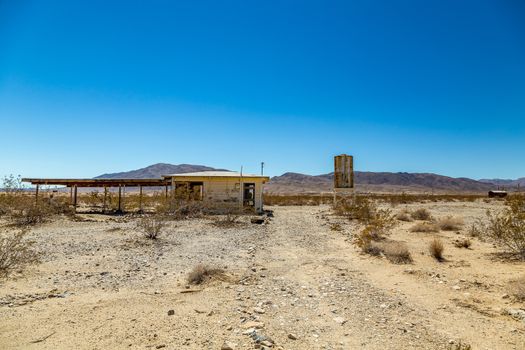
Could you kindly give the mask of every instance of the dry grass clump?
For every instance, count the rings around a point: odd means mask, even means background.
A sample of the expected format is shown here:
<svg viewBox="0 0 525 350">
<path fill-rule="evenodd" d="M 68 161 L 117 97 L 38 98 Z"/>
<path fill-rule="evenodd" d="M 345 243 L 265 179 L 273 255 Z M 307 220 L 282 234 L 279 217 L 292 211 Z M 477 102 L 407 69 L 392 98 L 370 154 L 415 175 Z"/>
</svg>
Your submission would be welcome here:
<svg viewBox="0 0 525 350">
<path fill-rule="evenodd" d="M 518 279 L 519 280 L 511 281 L 509 284 L 509 291 L 511 295 L 519 301 L 525 301 L 525 275 Z"/>
<path fill-rule="evenodd" d="M 190 284 L 194 284 L 198 285 L 210 280 L 215 277 L 224 278 L 224 270 L 220 268 L 214 268 L 207 265 L 201 264 L 197 264 L 193 269 L 187 276 L 187 282 Z"/>
<path fill-rule="evenodd" d="M 432 218 L 430 211 L 424 208 L 419 208 L 411 213 L 412 218 L 415 220 L 421 220 L 425 221 L 433 219 Z"/>
<path fill-rule="evenodd" d="M 472 244 L 470 239 L 468 238 L 462 238 L 454 241 L 454 245 L 458 248 L 462 248 L 469 249 L 471 245 Z"/>
<path fill-rule="evenodd" d="M 460 342 L 456 344 L 453 344 L 449 345 L 448 350 L 472 350 L 472 346 L 470 344 L 464 343 Z"/>
<path fill-rule="evenodd" d="M 437 223 L 441 230 L 448 231 L 455 231 L 461 229 L 464 224 L 463 219 L 450 216 L 446 216 L 448 217 L 442 218 Z"/>
<path fill-rule="evenodd" d="M 399 242 L 386 242 L 382 244 L 383 253 L 387 259 L 391 262 L 395 264 L 407 264 L 412 263 L 413 260 L 406 244 Z"/>
<path fill-rule="evenodd" d="M 383 242 L 367 241 L 361 248 L 364 253 L 374 256 L 379 256 L 383 255 L 391 262 L 395 264 L 407 264 L 412 263 L 413 260 L 409 251 L 406 245 L 400 242 Z"/>
<path fill-rule="evenodd" d="M 155 210 L 157 214 L 165 217 L 166 219 L 181 220 L 200 217 L 204 216 L 208 211 L 206 206 L 202 201 L 188 200 L 175 197 L 175 198 L 170 197 L 170 198 L 162 200 Z"/>
<path fill-rule="evenodd" d="M 156 240 L 161 234 L 166 225 L 165 219 L 162 217 L 154 215 L 156 216 L 143 217 L 138 223 L 137 226 L 143 233 L 145 237 L 149 239 Z"/>
<path fill-rule="evenodd" d="M 343 228 L 341 224 L 339 223 L 330 223 L 330 230 L 333 231 L 339 231 L 337 232 L 343 231 Z"/>
<path fill-rule="evenodd" d="M 487 213 L 489 221 L 485 228 L 487 237 L 495 241 L 496 243 L 514 253 L 521 258 L 525 260 L 525 196 L 520 195 L 510 197 L 506 202 L 507 206 L 501 213 L 494 215 L 489 212 Z"/>
<path fill-rule="evenodd" d="M 216 218 L 215 218 L 212 223 L 215 226 L 223 228 L 229 228 L 234 227 L 242 223 L 239 220 L 240 216 L 237 214 L 229 213 Z"/>
<path fill-rule="evenodd" d="M 396 215 L 396 219 L 400 221 L 409 222 L 413 221 L 410 211 L 408 209 L 404 209 Z"/>
<path fill-rule="evenodd" d="M 27 233 L 24 229 L 16 232 L 5 232 L 0 238 L 0 277 L 7 277 L 12 271 L 23 268 L 28 265 L 36 263 L 39 261 L 39 255 L 33 248 L 34 242 L 30 241 L 25 238 Z"/>
<path fill-rule="evenodd" d="M 431 256 L 435 258 L 438 262 L 444 261 L 443 253 L 444 251 L 444 246 L 442 242 L 439 238 L 436 237 L 430 242 L 429 247 L 429 251 Z"/>
<path fill-rule="evenodd" d="M 439 231 L 439 227 L 436 223 L 430 222 L 421 222 L 417 223 L 413 226 L 410 229 L 411 232 L 437 232 Z"/>
</svg>

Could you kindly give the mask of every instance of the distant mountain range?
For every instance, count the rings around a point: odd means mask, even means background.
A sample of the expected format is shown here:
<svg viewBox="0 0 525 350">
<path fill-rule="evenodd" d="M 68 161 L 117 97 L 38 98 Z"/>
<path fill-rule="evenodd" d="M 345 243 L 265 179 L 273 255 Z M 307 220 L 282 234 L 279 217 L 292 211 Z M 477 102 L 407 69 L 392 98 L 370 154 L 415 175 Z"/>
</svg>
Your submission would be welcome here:
<svg viewBox="0 0 525 350">
<path fill-rule="evenodd" d="M 359 172 L 355 173 L 355 185 L 357 191 L 366 192 L 434 192 L 438 193 L 449 192 L 484 192 L 502 187 L 509 188 L 515 188 L 518 184 L 525 187 L 525 178 L 513 180 L 493 179 L 483 179 L 479 181 L 467 178 L 455 178 L 429 173 L 402 173 L 380 172 Z M 289 172 L 279 176 L 272 177 L 270 182 L 265 187 L 266 191 L 273 193 L 311 193 L 328 192 L 332 190 L 333 182 L 333 173 L 314 176 Z M 201 165 L 182 164 L 178 165 L 159 163 L 143 168 L 125 172 L 104 174 L 95 178 L 156 178 L 167 174 L 184 173 L 201 171 L 224 170 Z"/>
<path fill-rule="evenodd" d="M 509 179 L 481 179 L 478 181 L 486 183 L 491 183 L 499 186 L 510 187 L 517 187 L 518 185 L 521 187 L 525 187 L 525 177 L 523 177 L 515 180 Z"/>
</svg>

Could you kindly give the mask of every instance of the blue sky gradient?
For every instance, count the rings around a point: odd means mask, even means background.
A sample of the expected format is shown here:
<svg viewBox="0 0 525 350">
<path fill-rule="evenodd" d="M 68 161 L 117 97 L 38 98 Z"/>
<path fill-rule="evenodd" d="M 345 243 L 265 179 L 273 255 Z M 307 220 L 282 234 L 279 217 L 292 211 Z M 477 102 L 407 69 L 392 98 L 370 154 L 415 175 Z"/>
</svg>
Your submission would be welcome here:
<svg viewBox="0 0 525 350">
<path fill-rule="evenodd" d="M 332 156 L 341 153 L 354 154 L 357 171 L 432 172 L 456 177 L 487 178 L 515 178 L 525 176 L 525 1 L 483 0 L 242 1 L 0 1 L 0 9 L 0 175 L 12 173 L 30 177 L 93 177 L 102 173 L 131 170 L 158 162 L 199 164 L 251 172 L 259 172 L 259 163 L 264 160 L 269 176 L 289 171 L 318 174 L 332 171 Z"/>
</svg>

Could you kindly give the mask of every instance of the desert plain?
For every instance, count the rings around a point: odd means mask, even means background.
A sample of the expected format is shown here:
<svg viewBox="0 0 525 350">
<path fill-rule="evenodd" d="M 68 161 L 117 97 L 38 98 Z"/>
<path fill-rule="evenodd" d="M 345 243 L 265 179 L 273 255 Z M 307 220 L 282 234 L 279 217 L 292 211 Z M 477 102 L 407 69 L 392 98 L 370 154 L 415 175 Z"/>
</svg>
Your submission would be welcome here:
<svg viewBox="0 0 525 350">
<path fill-rule="evenodd" d="M 59 217 L 29 228 L 28 237 L 40 255 L 40 262 L 14 272 L 0 282 L 0 349 L 525 349 L 525 304 L 509 291 L 509 283 L 525 275 L 525 262 L 507 255 L 502 247 L 481 237 L 472 237 L 469 232 L 470 225 L 486 218 L 486 210 L 499 211 L 505 206 L 504 201 L 478 199 L 473 201 L 422 201 L 396 205 L 378 204 L 396 215 L 425 209 L 436 219 L 452 216 L 461 220 L 461 227 L 433 232 L 412 232 L 411 228 L 420 222 L 414 219 L 398 220 L 385 239 L 402 243 L 410 252 L 411 262 L 400 264 L 390 262 L 383 254 L 369 255 L 355 244 L 355 237 L 363 228 L 358 222 L 336 214 L 330 205 L 266 206 L 267 214 L 258 217 L 263 223 L 251 223 L 254 216 L 244 215 L 225 226 L 216 215 L 167 221 L 157 240 L 146 239 L 137 224 L 143 215 L 130 214 L 118 216 L 87 213 Z M 198 266 L 221 270 L 200 283 L 190 283 L 187 276 Z M 429 242 L 437 238 L 444 244 L 443 259 L 438 261 L 429 254 Z M 1 224 L 5 235 L 15 229 L 3 218 Z M 469 239 L 469 247 L 458 247 L 456 242 Z"/>
</svg>

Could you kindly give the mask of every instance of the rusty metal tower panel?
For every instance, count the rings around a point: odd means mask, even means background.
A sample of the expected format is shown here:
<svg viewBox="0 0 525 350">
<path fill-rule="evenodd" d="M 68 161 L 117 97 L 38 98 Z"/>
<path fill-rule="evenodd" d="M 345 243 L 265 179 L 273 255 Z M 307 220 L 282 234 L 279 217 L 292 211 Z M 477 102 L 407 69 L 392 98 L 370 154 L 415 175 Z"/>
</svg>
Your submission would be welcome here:
<svg viewBox="0 0 525 350">
<path fill-rule="evenodd" d="M 334 157 L 334 189 L 343 188 L 354 188 L 353 158 L 353 156 L 342 154 Z"/>
</svg>

